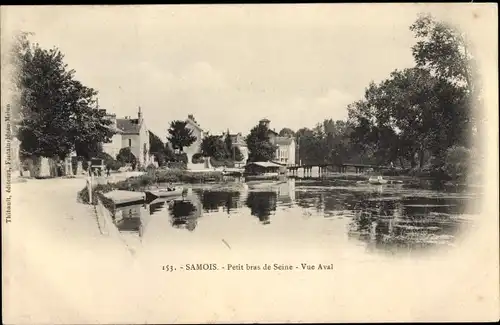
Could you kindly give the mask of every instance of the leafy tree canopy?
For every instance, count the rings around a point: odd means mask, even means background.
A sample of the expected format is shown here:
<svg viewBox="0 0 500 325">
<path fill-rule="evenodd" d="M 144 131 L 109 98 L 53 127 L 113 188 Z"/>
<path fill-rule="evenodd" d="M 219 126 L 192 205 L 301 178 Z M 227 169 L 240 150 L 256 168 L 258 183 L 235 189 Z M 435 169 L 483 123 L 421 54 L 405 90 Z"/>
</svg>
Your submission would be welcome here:
<svg viewBox="0 0 500 325">
<path fill-rule="evenodd" d="M 167 138 L 170 142 L 174 150 L 178 149 L 181 153 L 184 147 L 187 147 L 194 143 L 197 139 L 193 134 L 193 131 L 186 126 L 188 122 L 177 120 L 176 121 L 172 121 L 168 130 L 168 134 Z"/>
<path fill-rule="evenodd" d="M 17 36 L 16 43 L 13 49 L 13 61 L 18 73 L 13 77 L 18 99 L 16 110 L 17 128 L 17 135 L 21 143 L 21 154 L 25 156 L 38 156 L 63 158 L 76 149 L 77 153 L 87 156 L 93 154 L 100 143 L 109 141 L 113 133 L 110 127 L 111 121 L 105 118 L 105 111 L 94 109 L 97 92 L 93 89 L 85 86 L 74 78 L 75 70 L 69 70 L 64 61 L 64 55 L 56 48 L 47 50 L 29 42 L 27 33 L 22 33 Z"/>
<path fill-rule="evenodd" d="M 277 146 L 273 145 L 270 141 L 269 135 L 269 131 L 268 127 L 262 124 L 260 124 L 251 129 L 250 133 L 246 139 L 247 146 L 249 151 L 249 161 L 270 161 L 274 159 Z"/>
</svg>

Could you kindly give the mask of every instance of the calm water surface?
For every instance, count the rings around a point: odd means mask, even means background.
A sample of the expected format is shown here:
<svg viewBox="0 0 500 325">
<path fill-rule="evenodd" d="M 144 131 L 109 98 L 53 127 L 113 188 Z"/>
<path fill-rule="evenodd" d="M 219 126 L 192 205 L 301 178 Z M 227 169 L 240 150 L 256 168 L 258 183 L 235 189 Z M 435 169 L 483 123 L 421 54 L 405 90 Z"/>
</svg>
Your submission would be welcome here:
<svg viewBox="0 0 500 325">
<path fill-rule="evenodd" d="M 354 181 L 292 180 L 282 183 L 238 183 L 226 185 L 208 185 L 189 188 L 185 196 L 170 200 L 156 200 L 148 203 L 118 208 L 114 213 L 115 223 L 121 233 L 132 233 L 143 239 L 153 232 L 158 236 L 167 236 L 181 232 L 192 239 L 212 234 L 226 238 L 233 236 L 256 237 L 265 233 L 276 237 L 295 236 L 311 241 L 320 236 L 333 241 L 344 238 L 344 244 L 365 245 L 367 251 L 391 253 L 408 250 L 423 250 L 428 248 L 454 245 L 461 230 L 474 221 L 474 216 L 480 213 L 477 193 L 456 193 L 399 184 L 391 185 L 373 185 Z"/>
</svg>

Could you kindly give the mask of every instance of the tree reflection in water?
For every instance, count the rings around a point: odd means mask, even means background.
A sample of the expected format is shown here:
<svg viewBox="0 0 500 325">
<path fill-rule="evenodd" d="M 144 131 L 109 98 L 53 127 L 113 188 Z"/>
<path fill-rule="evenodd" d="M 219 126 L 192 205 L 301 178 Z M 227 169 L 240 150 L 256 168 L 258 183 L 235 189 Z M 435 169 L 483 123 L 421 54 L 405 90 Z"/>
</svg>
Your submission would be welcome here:
<svg viewBox="0 0 500 325">
<path fill-rule="evenodd" d="M 197 224 L 197 220 L 200 215 L 200 211 L 191 201 L 187 200 L 173 200 L 169 206 L 169 210 L 171 218 L 171 223 L 173 227 L 178 228 L 183 228 L 192 231 L 196 228 Z"/>
<path fill-rule="evenodd" d="M 257 216 L 263 224 L 270 224 L 270 214 L 276 211 L 277 203 L 277 193 L 273 191 L 265 192 L 259 192 L 249 192 L 247 197 L 246 204 L 251 210 L 251 215 Z"/>
<path fill-rule="evenodd" d="M 207 212 L 218 211 L 220 207 L 223 207 L 226 212 L 230 214 L 232 210 L 236 210 L 238 208 L 238 204 L 240 197 L 240 192 L 234 191 L 212 191 L 204 190 L 199 193 L 200 198 L 202 202 L 203 210 Z"/>
<path fill-rule="evenodd" d="M 157 212 L 161 211 L 165 205 L 166 201 L 160 201 L 156 202 L 149 204 L 149 212 L 151 215 L 156 213 Z"/>
</svg>

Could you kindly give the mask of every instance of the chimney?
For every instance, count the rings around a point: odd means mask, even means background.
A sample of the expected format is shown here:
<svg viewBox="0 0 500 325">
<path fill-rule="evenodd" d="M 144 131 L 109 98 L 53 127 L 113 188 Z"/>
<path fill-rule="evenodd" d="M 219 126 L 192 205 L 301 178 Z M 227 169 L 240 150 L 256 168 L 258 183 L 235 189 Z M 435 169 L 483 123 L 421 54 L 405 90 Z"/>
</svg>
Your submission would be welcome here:
<svg viewBox="0 0 500 325">
<path fill-rule="evenodd" d="M 141 108 L 139 105 L 138 110 L 138 116 L 139 124 L 142 120 L 142 115 Z"/>
</svg>

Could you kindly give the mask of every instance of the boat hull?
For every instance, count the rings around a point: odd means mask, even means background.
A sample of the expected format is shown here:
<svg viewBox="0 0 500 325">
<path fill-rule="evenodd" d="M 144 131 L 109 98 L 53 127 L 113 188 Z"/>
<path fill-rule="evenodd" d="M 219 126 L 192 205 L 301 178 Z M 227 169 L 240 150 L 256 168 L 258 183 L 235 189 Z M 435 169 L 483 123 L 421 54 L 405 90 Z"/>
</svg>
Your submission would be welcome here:
<svg viewBox="0 0 500 325">
<path fill-rule="evenodd" d="M 177 188 L 171 191 L 165 190 L 151 190 L 145 191 L 146 195 L 146 199 L 150 200 L 151 199 L 162 198 L 175 197 L 182 196 L 183 190 L 182 188 Z"/>
</svg>

